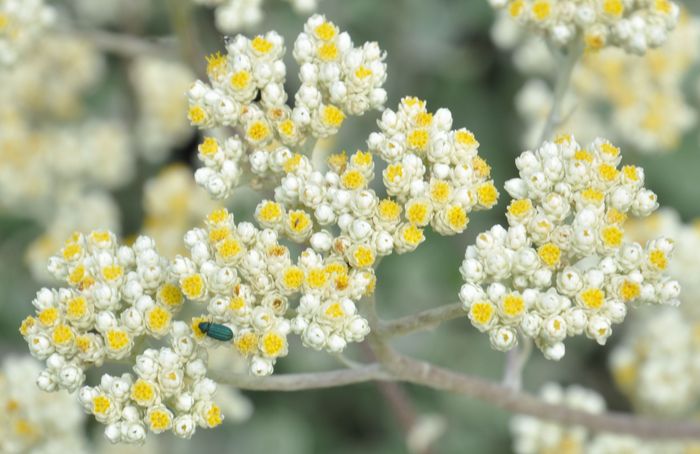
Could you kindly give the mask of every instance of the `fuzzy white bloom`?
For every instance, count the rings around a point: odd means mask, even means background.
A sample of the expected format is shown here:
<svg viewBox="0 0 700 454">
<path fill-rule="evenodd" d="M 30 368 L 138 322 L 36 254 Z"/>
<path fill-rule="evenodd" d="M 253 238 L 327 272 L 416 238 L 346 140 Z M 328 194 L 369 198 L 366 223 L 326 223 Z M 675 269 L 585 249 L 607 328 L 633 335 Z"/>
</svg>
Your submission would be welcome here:
<svg viewBox="0 0 700 454">
<path fill-rule="evenodd" d="M 82 426 L 84 422 L 84 415 L 72 396 L 65 392 L 47 393 L 36 387 L 35 382 L 41 370 L 37 362 L 28 357 L 8 357 L 3 362 L 0 372 L 0 403 L 4 411 L 0 414 L 0 450 L 4 453 L 46 452 L 51 453 L 66 452 L 87 453 L 86 439 L 82 434 Z M 40 381 L 44 378 L 39 376 Z"/>
<path fill-rule="evenodd" d="M 184 95 L 187 91 L 194 76 L 190 69 L 181 63 L 156 59 L 151 57 L 142 57 L 133 62 L 130 69 L 130 78 L 135 90 L 140 113 L 136 135 L 139 140 L 140 150 L 145 159 L 151 162 L 159 162 L 166 158 L 173 147 L 179 145 L 191 135 L 192 131 L 182 114 L 187 108 L 187 101 Z"/>
<path fill-rule="evenodd" d="M 201 218 L 218 206 L 209 198 L 207 193 L 196 185 L 190 168 L 181 164 L 171 164 L 145 183 L 143 200 L 144 214 L 144 221 L 142 233 L 153 239 L 164 257 L 173 257 L 179 254 L 184 254 L 186 250 L 183 244 L 183 238 L 186 232 L 200 222 Z"/>
<path fill-rule="evenodd" d="M 555 421 L 545 421 L 530 416 L 518 415 L 511 419 L 511 431 L 513 438 L 513 451 L 517 454 L 530 454 L 575 452 L 589 454 L 615 454 L 622 453 L 649 454 L 661 453 L 668 454 L 680 454 L 692 452 L 698 448 L 698 444 L 694 442 L 666 441 L 656 441 L 644 440 L 630 436 L 603 432 L 595 434 L 580 426 L 564 426 Z M 606 409 L 605 400 L 596 392 L 576 385 L 565 388 L 557 384 L 549 383 L 544 385 L 540 391 L 540 397 L 547 403 L 561 405 L 577 410 L 593 414 L 603 413 Z"/>
<path fill-rule="evenodd" d="M 472 323 L 479 331 L 489 331 L 492 347 L 507 351 L 516 344 L 506 326 L 532 339 L 548 359 L 559 360 L 564 354 L 564 340 L 570 336 L 584 334 L 602 345 L 612 333 L 612 325 L 623 322 L 630 302 L 677 305 L 681 285 L 666 276 L 673 243 L 664 237 L 649 241 L 645 247 L 625 240 L 623 224 L 628 214 L 644 218 L 657 208 L 656 195 L 644 188 L 644 174 L 641 168 L 628 165 L 618 169 L 621 158 L 619 148 L 600 138 L 585 149 L 581 148 L 572 136 L 562 136 L 554 142 L 545 142 L 539 149 L 522 153 L 515 161 L 521 176 L 505 184 L 514 199 L 507 208 L 508 231 L 499 225 L 477 236 L 476 243 L 467 248 L 461 271 L 466 283 L 460 297 Z"/>
<path fill-rule="evenodd" d="M 262 8 L 263 0 L 193 0 L 195 3 L 215 8 L 215 21 L 218 30 L 224 33 L 232 33 L 251 28 L 260 23 L 264 16 Z M 284 0 L 290 3 L 295 12 L 299 14 L 305 15 L 312 12 L 316 9 L 318 0 Z"/>
<path fill-rule="evenodd" d="M 9 65 L 15 63 L 23 53 L 32 47 L 44 30 L 54 22 L 56 13 L 53 8 L 45 4 L 43 0 L 4 0 L 0 5 L 0 65 Z"/>
<path fill-rule="evenodd" d="M 697 111 L 687 101 L 683 91 L 689 77 L 694 77 L 694 69 L 700 56 L 700 20 L 683 10 L 678 25 L 662 48 L 649 50 L 644 56 L 629 55 L 623 49 L 609 48 L 585 52 L 572 74 L 571 88 L 563 100 L 562 110 L 566 116 L 557 131 L 571 131 L 580 139 L 590 141 L 599 134 L 627 144 L 644 153 L 661 153 L 675 150 L 685 134 L 697 124 Z M 553 101 L 552 91 L 544 80 L 555 73 L 556 62 L 543 40 L 529 36 L 513 22 L 501 17 L 493 29 L 494 41 L 501 47 L 513 50 L 514 63 L 519 70 L 532 78 L 524 85 L 516 99 L 516 108 L 528 124 L 523 142 L 525 146 L 536 146 Z"/>
<path fill-rule="evenodd" d="M 563 2 L 552 0 L 490 0 L 491 4 L 494 8 L 503 10 L 515 21 L 541 34 L 555 46 L 563 47 L 575 45 L 576 40 L 583 40 L 588 47 L 598 49 L 608 46 L 619 47 L 630 53 L 643 54 L 649 49 L 662 45 L 677 24 L 680 10 L 678 5 L 670 0 L 641 0 L 632 2 L 623 0 L 607 0 L 600 2 L 594 2 L 587 0 L 574 0 Z"/>
</svg>

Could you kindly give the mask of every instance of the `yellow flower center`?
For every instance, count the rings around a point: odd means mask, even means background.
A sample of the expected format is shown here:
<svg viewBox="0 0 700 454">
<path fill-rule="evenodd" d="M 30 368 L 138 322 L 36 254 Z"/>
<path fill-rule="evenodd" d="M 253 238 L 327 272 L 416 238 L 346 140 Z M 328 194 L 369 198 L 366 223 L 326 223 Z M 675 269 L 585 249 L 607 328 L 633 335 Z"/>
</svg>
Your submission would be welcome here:
<svg viewBox="0 0 700 454">
<path fill-rule="evenodd" d="M 266 54 L 271 51 L 273 47 L 273 43 L 263 37 L 259 35 L 254 38 L 251 42 L 251 47 L 257 52 L 261 54 Z"/>
<path fill-rule="evenodd" d="M 386 221 L 394 221 L 398 219 L 400 215 L 401 211 L 401 206 L 393 200 L 389 199 L 384 199 L 379 202 L 377 210 L 380 218 Z"/>
<path fill-rule="evenodd" d="M 158 289 L 157 296 L 158 300 L 168 307 L 177 307 L 181 305 L 183 301 L 183 296 L 180 290 L 176 285 L 168 283 L 163 285 Z"/>
<path fill-rule="evenodd" d="M 337 47 L 333 42 L 327 42 L 323 44 L 318 48 L 318 55 L 321 60 L 326 61 L 333 61 L 337 59 L 339 55 L 339 51 Z"/>
<path fill-rule="evenodd" d="M 69 326 L 64 324 L 60 324 L 53 330 L 52 335 L 52 340 L 54 344 L 59 345 L 64 345 L 72 342 L 74 338 L 74 334 L 72 330 Z"/>
<path fill-rule="evenodd" d="M 203 277 L 199 274 L 194 274 L 189 276 L 183 277 L 180 281 L 180 286 L 184 295 L 190 299 L 194 299 L 198 298 L 203 295 L 204 289 L 204 281 Z"/>
<path fill-rule="evenodd" d="M 123 268 L 118 265 L 110 265 L 102 268 L 101 272 L 104 279 L 108 281 L 113 281 L 119 279 L 123 274 Z"/>
<path fill-rule="evenodd" d="M 155 398 L 155 393 L 153 385 L 143 379 L 139 379 L 132 385 L 131 394 L 131 398 L 139 404 L 144 405 L 149 403 Z"/>
<path fill-rule="evenodd" d="M 348 170 L 343 174 L 341 178 L 341 182 L 346 189 L 354 190 L 359 189 L 363 187 L 365 183 L 365 179 L 362 173 L 357 170 Z"/>
<path fill-rule="evenodd" d="M 217 426 L 221 424 L 223 420 L 220 407 L 214 404 L 213 403 L 207 412 L 206 417 L 206 422 L 208 427 L 212 428 Z"/>
<path fill-rule="evenodd" d="M 267 332 L 269 333 L 264 334 L 262 340 L 262 350 L 265 355 L 273 357 L 279 355 L 282 351 L 285 345 L 285 341 L 283 337 L 276 333 L 272 332 Z"/>
<path fill-rule="evenodd" d="M 365 246 L 359 246 L 354 250 L 353 256 L 359 268 L 370 267 L 374 262 L 375 258 L 374 254 L 370 248 Z"/>
<path fill-rule="evenodd" d="M 220 257 L 224 260 L 228 260 L 234 258 L 239 255 L 242 250 L 240 243 L 234 238 L 228 238 L 217 244 L 217 252 Z"/>
<path fill-rule="evenodd" d="M 171 417 L 166 411 L 162 410 L 154 410 L 149 412 L 148 416 L 150 423 L 150 429 L 153 431 L 163 431 L 168 429 L 171 425 Z"/>
<path fill-rule="evenodd" d="M 523 313 L 525 309 L 525 305 L 524 300 L 521 296 L 514 294 L 509 294 L 504 297 L 503 304 L 503 312 L 508 316 L 512 317 L 517 316 Z"/>
<path fill-rule="evenodd" d="M 263 205 L 259 211 L 258 215 L 260 220 L 264 222 L 274 222 L 280 219 L 282 215 L 282 211 L 281 207 L 278 203 L 270 201 L 266 201 Z"/>
<path fill-rule="evenodd" d="M 481 301 L 473 303 L 470 308 L 470 312 L 471 318 L 474 322 L 480 325 L 487 325 L 491 320 L 494 314 L 494 309 L 493 305 L 488 302 Z"/>
<path fill-rule="evenodd" d="M 318 289 L 322 287 L 326 284 L 328 278 L 328 274 L 324 269 L 318 268 L 312 268 L 307 272 L 306 281 L 309 287 L 313 289 Z"/>
<path fill-rule="evenodd" d="M 226 68 L 227 58 L 219 52 L 216 52 L 206 57 L 207 66 L 206 70 L 208 76 L 215 79 L 222 75 Z"/>
<path fill-rule="evenodd" d="M 387 167 L 386 172 L 386 177 L 389 182 L 395 182 L 403 177 L 403 168 L 401 164 L 392 164 Z"/>
<path fill-rule="evenodd" d="M 107 330 L 106 341 L 108 348 L 114 351 L 118 351 L 122 349 L 128 345 L 130 339 L 128 333 L 122 330 L 116 329 Z"/>
<path fill-rule="evenodd" d="M 288 219 L 288 224 L 291 230 L 298 233 L 303 232 L 311 226 L 311 221 L 307 213 L 301 210 L 290 211 Z"/>
<path fill-rule="evenodd" d="M 468 223 L 469 219 L 465 210 L 461 205 L 455 205 L 448 209 L 447 216 L 447 220 L 450 226 L 454 230 L 461 231 L 465 229 Z"/>
<path fill-rule="evenodd" d="M 450 184 L 446 181 L 442 180 L 437 180 L 433 182 L 431 189 L 431 199 L 437 203 L 445 203 L 448 201 L 451 194 L 451 188 Z"/>
<path fill-rule="evenodd" d="M 535 18 L 540 21 L 546 20 L 550 16 L 551 12 L 551 5 L 549 0 L 538 0 L 533 3 L 532 8 L 532 12 Z"/>
<path fill-rule="evenodd" d="M 206 122 L 207 116 L 206 112 L 204 110 L 201 106 L 194 105 L 189 108 L 188 113 L 188 118 L 192 125 L 198 125 L 196 126 L 202 125 Z"/>
<path fill-rule="evenodd" d="M 604 227 L 601 231 L 601 236 L 605 246 L 610 247 L 618 247 L 621 245 L 623 237 L 623 231 L 618 227 L 614 225 Z"/>
<path fill-rule="evenodd" d="M 621 299 L 625 302 L 628 302 L 635 299 L 640 296 L 641 290 L 640 285 L 634 281 L 625 280 L 621 285 L 619 290 Z"/>
<path fill-rule="evenodd" d="M 325 314 L 327 317 L 336 319 L 344 316 L 345 312 L 340 304 L 336 302 L 328 306 L 325 311 Z"/>
<path fill-rule="evenodd" d="M 477 190 L 477 195 L 479 203 L 483 206 L 487 208 L 493 207 L 496 203 L 498 199 L 498 192 L 496 188 L 492 182 L 488 182 L 481 185 Z"/>
<path fill-rule="evenodd" d="M 217 224 L 224 222 L 228 218 L 229 214 L 226 208 L 222 208 L 212 211 L 207 217 L 207 219 L 210 223 Z"/>
<path fill-rule="evenodd" d="M 87 312 L 87 303 L 84 297 L 78 296 L 68 301 L 66 307 L 66 315 L 68 319 L 75 320 L 79 319 L 85 316 Z"/>
<path fill-rule="evenodd" d="M 345 114 L 338 108 L 332 105 L 328 105 L 323 107 L 322 112 L 322 122 L 326 125 L 334 128 L 338 128 L 343 122 L 345 118 Z"/>
<path fill-rule="evenodd" d="M 402 236 L 404 241 L 410 245 L 415 246 L 421 243 L 424 239 L 423 230 L 414 225 L 410 225 L 410 226 L 403 230 Z"/>
<path fill-rule="evenodd" d="M 249 71 L 245 70 L 242 70 L 235 73 L 231 76 L 230 83 L 233 88 L 237 90 L 242 90 L 248 87 L 251 79 L 251 75 Z"/>
<path fill-rule="evenodd" d="M 107 396 L 103 395 L 98 395 L 93 398 L 92 403 L 92 409 L 94 414 L 99 415 L 103 415 L 107 413 L 111 406 L 111 400 Z"/>
<path fill-rule="evenodd" d="M 214 154 L 218 151 L 219 146 L 217 140 L 212 137 L 206 137 L 202 143 L 199 147 L 199 151 L 205 156 L 210 156 Z"/>
<path fill-rule="evenodd" d="M 248 332 L 238 337 L 234 343 L 235 347 L 243 356 L 249 356 L 257 351 L 258 338 L 257 335 L 251 332 Z"/>
<path fill-rule="evenodd" d="M 408 133 L 407 142 L 410 148 L 415 150 L 424 151 L 427 149 L 429 138 L 429 134 L 427 130 L 423 129 L 415 129 Z"/>
<path fill-rule="evenodd" d="M 653 251 L 649 254 L 649 263 L 659 270 L 665 270 L 668 264 L 668 260 L 666 256 L 663 251 L 657 249 Z"/>
<path fill-rule="evenodd" d="M 315 28 L 314 32 L 317 38 L 324 41 L 328 41 L 332 39 L 336 36 L 336 30 L 332 23 L 327 22 L 323 22 Z"/>
<path fill-rule="evenodd" d="M 147 317 L 147 325 L 150 330 L 156 332 L 162 332 L 168 328 L 170 324 L 171 319 L 171 315 L 168 311 L 161 307 L 157 306 L 148 312 Z"/>
<path fill-rule="evenodd" d="M 363 65 L 362 65 L 356 69 L 354 75 L 359 79 L 364 79 L 372 75 L 372 70 Z"/>
<path fill-rule="evenodd" d="M 561 251 L 559 247 L 552 243 L 547 243 L 538 248 L 538 254 L 542 261 L 549 267 L 553 267 L 557 265 L 560 259 Z"/>
<path fill-rule="evenodd" d="M 532 207 L 532 203 L 530 199 L 520 199 L 516 200 L 513 200 L 509 205 L 507 209 L 508 213 L 517 218 L 522 217 L 526 215 L 531 211 Z"/>
<path fill-rule="evenodd" d="M 283 274 L 283 283 L 286 288 L 292 289 L 296 289 L 300 288 L 303 283 L 304 279 L 304 273 L 299 267 L 293 266 L 288 268 L 287 268 Z"/>
<path fill-rule="evenodd" d="M 426 203 L 420 202 L 416 202 L 408 206 L 406 212 L 406 216 L 409 221 L 413 224 L 419 225 L 423 225 L 427 223 L 428 211 L 428 207 Z"/>
<path fill-rule="evenodd" d="M 58 309 L 54 307 L 50 307 L 43 310 L 37 314 L 38 318 L 42 325 L 47 326 L 51 326 L 57 321 L 59 314 Z"/>
<path fill-rule="evenodd" d="M 610 16 L 619 17 L 623 14 L 624 10 L 624 6 L 621 0 L 604 0 L 603 7 L 603 11 Z"/>
<path fill-rule="evenodd" d="M 580 296 L 583 303 L 587 308 L 596 310 L 601 308 L 604 302 L 605 298 L 604 292 L 598 288 L 588 288 L 581 292 Z"/>
<path fill-rule="evenodd" d="M 467 130 L 460 130 L 455 133 L 455 141 L 459 144 L 471 147 L 471 146 L 475 146 L 479 144 L 475 137 L 473 133 Z"/>
<path fill-rule="evenodd" d="M 264 140 L 268 137 L 270 132 L 268 126 L 264 122 L 260 121 L 254 121 L 248 128 L 246 134 L 247 138 L 253 142 L 259 142 Z"/>
</svg>

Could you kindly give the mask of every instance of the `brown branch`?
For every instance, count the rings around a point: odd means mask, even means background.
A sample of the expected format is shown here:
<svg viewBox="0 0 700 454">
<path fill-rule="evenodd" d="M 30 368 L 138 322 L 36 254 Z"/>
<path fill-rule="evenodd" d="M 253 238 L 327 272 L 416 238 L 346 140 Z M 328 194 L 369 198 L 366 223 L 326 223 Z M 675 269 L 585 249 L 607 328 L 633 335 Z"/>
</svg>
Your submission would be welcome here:
<svg viewBox="0 0 700 454">
<path fill-rule="evenodd" d="M 443 322 L 466 316 L 466 314 L 461 303 L 453 303 L 455 304 L 446 305 L 433 309 L 426 310 L 418 313 L 389 321 L 379 321 L 379 330 L 383 337 L 392 337 L 405 335 L 420 331 L 432 329 L 438 326 Z"/>
</svg>

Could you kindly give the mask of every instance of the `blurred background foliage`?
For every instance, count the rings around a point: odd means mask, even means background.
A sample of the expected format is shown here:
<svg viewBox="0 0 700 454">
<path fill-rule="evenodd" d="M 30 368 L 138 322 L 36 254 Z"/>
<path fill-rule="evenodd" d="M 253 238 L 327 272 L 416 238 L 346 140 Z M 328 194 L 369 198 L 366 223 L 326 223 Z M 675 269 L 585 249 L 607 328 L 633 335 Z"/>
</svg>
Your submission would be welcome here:
<svg viewBox="0 0 700 454">
<path fill-rule="evenodd" d="M 354 42 L 376 41 L 387 51 L 389 107 L 394 108 L 402 96 L 414 95 L 427 100 L 430 111 L 445 106 L 452 111 L 455 127 L 465 126 L 477 135 L 481 154 L 491 166 L 497 187 L 516 174 L 513 159 L 522 151 L 519 145 L 523 127 L 513 107 L 513 97 L 525 81 L 513 68 L 509 54 L 497 51 L 488 35 L 495 16 L 485 0 L 322 0 L 318 10 L 352 35 Z M 229 425 L 210 431 L 200 431 L 188 442 L 160 436 L 158 450 L 163 452 L 314 453 L 405 453 L 404 432 L 375 383 L 343 388 L 292 393 L 247 393 L 256 408 L 252 419 L 241 425 Z M 508 197 L 504 192 L 498 205 L 489 211 L 473 213 L 466 233 L 449 238 L 429 234 L 427 242 L 411 255 L 386 257 L 379 268 L 378 295 L 380 315 L 387 319 L 454 302 L 462 280 L 458 271 L 465 249 L 478 233 L 497 223 L 503 223 Z M 436 414 L 443 418 L 447 429 L 434 446 L 434 452 L 510 453 L 509 415 L 474 399 L 405 386 L 419 415 Z M 0 214 L 0 342 L 2 354 L 26 353 L 26 347 L 17 330 L 20 321 L 30 310 L 30 302 L 39 284 L 33 281 L 22 257 L 27 246 L 39 233 L 41 228 L 21 216 Z M 429 332 L 414 334 L 394 342 L 402 351 L 460 371 L 500 380 L 505 355 L 490 349 L 487 338 L 474 330 L 464 317 Z M 618 328 L 606 348 L 579 337 L 568 342 L 566 355 L 560 363 L 547 361 L 536 351 L 525 369 L 524 388 L 533 392 L 547 381 L 580 384 L 600 391 L 614 410 L 629 411 L 628 402 L 614 389 L 606 364 L 606 354 L 623 332 L 624 326 Z M 623 159 L 644 166 L 650 187 L 659 194 L 660 204 L 675 207 L 687 221 L 700 215 L 698 133 L 689 134 L 676 152 L 663 155 L 641 155 L 627 149 Z M 125 77 L 124 58 L 109 57 L 109 77 L 85 99 L 91 109 L 116 111 L 129 116 L 129 102 L 121 97 Z M 142 185 L 159 167 L 140 163 L 137 179 L 116 194 L 121 210 L 124 236 L 139 232 L 143 218 Z M 289 50 L 306 19 L 293 13 L 288 3 L 268 0 L 264 4 L 265 17 L 256 31 L 277 30 L 285 39 Z M 332 147 L 333 151 L 362 149 L 370 132 L 376 129 L 377 112 L 348 120 Z M 334 358 L 326 354 L 292 347 L 289 356 L 278 363 L 277 373 L 320 370 L 338 366 Z M 150 20 L 110 26 L 113 31 L 151 36 L 169 34 L 170 27 L 166 2 L 158 0 Z M 193 7 L 191 15 L 205 53 L 223 49 L 222 37 L 214 29 L 212 11 Z M 242 191 L 233 198 L 236 219 L 251 219 L 257 195 Z M 170 160 L 194 165 L 198 136 L 172 152 Z M 295 91 L 297 69 L 288 50 L 288 82 L 291 92 Z M 362 349 L 354 345 L 347 354 L 358 361 L 364 358 Z M 688 6 L 700 11 L 699 2 L 689 2 Z M 205 64 L 203 58 L 197 71 L 201 72 Z M 147 448 L 128 448 L 131 453 Z"/>
</svg>

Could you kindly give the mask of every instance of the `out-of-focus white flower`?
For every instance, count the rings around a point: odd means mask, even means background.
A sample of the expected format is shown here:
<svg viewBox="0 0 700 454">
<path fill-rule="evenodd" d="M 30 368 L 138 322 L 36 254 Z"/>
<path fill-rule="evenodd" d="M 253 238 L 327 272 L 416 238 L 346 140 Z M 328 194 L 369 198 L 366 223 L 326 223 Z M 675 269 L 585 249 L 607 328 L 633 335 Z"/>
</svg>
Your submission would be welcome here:
<svg viewBox="0 0 700 454">
<path fill-rule="evenodd" d="M 467 248 L 461 271 L 466 282 L 459 294 L 472 323 L 480 331 L 489 332 L 492 346 L 499 350 L 508 350 L 517 344 L 516 332 L 532 339 L 548 359 L 559 360 L 564 354 L 564 340 L 570 336 L 583 334 L 603 345 L 612 332 L 612 325 L 623 322 L 631 302 L 677 305 L 681 285 L 666 276 L 674 243 L 664 237 L 649 241 L 644 248 L 638 243 L 626 241 L 622 224 L 629 214 L 645 218 L 657 208 L 656 195 L 644 187 L 644 169 L 629 165 L 618 168 L 621 160 L 620 149 L 603 139 L 598 139 L 584 149 L 568 134 L 552 142 L 546 142 L 538 149 L 522 153 L 515 161 L 521 177 L 506 181 L 505 188 L 514 199 L 507 208 L 508 230 L 499 225 L 477 236 L 475 244 Z"/>
<path fill-rule="evenodd" d="M 208 197 L 207 193 L 195 184 L 192 171 L 189 167 L 181 164 L 171 164 L 145 183 L 143 205 L 145 214 L 142 233 L 154 239 L 164 257 L 172 257 L 186 252 L 183 242 L 183 238 L 186 232 L 198 224 L 205 215 L 216 208 L 217 204 Z"/>
<path fill-rule="evenodd" d="M 626 435 L 603 433 L 594 434 L 580 426 L 565 426 L 555 421 L 547 421 L 528 416 L 518 415 L 511 420 L 511 431 L 513 438 L 513 450 L 517 454 L 567 453 L 608 454 L 630 453 L 639 454 L 681 454 L 693 452 L 698 449 L 698 444 L 692 442 L 656 441 L 644 440 Z M 593 414 L 603 413 L 606 409 L 605 401 L 597 392 L 574 385 L 566 388 L 554 383 L 548 383 L 541 388 L 540 395 L 541 399 L 550 404 L 563 405 L 572 409 Z"/>
<path fill-rule="evenodd" d="M 681 298 L 684 304 L 677 310 L 658 308 L 649 308 L 634 319 L 624 338 L 612 353 L 610 366 L 617 385 L 639 410 L 647 413 L 669 415 L 686 415 L 695 410 L 700 402 L 700 388 L 698 381 L 700 358 L 700 344 L 697 333 L 700 329 L 700 311 L 696 308 L 700 288 L 697 277 L 700 266 L 700 258 L 696 252 L 700 242 L 700 232 L 695 225 L 682 223 L 678 214 L 670 209 L 663 209 L 646 219 L 627 222 L 626 229 L 630 236 L 641 242 L 648 241 L 663 235 L 673 236 L 677 245 L 674 259 L 669 265 L 669 274 L 680 282 L 683 287 Z"/>
<path fill-rule="evenodd" d="M 194 76 L 191 70 L 181 63 L 148 57 L 141 57 L 133 62 L 129 72 L 136 94 L 140 112 L 136 134 L 138 138 L 141 152 L 145 159 L 151 162 L 159 162 L 166 158 L 171 149 L 180 144 L 192 134 L 192 130 L 183 114 L 187 109 L 187 100 L 185 95 Z"/>
<path fill-rule="evenodd" d="M 573 0 L 564 2 L 553 0 L 489 0 L 493 8 L 505 10 L 506 14 L 519 23 L 541 34 L 555 46 L 566 47 L 579 40 L 583 40 L 588 48 L 599 49 L 608 46 L 616 46 L 635 54 L 643 54 L 648 49 L 662 45 L 676 25 L 679 15 L 679 6 L 670 0 L 639 0 L 634 2 L 622 0 L 606 0 L 599 2 L 593 2 L 589 0 Z"/>
<path fill-rule="evenodd" d="M 43 0 L 4 0 L 0 5 L 0 65 L 9 65 L 15 63 L 23 53 L 32 47 L 44 30 L 55 21 L 55 12 L 53 8 L 45 4 Z"/>
<path fill-rule="evenodd" d="M 231 33 L 250 28 L 260 23 L 263 18 L 263 13 L 262 6 L 263 0 L 193 0 L 195 3 L 211 7 L 215 7 L 215 18 L 217 29 L 224 33 Z M 316 9 L 318 0 L 284 0 L 290 3 L 295 12 L 299 14 L 306 15 L 312 12 Z"/>
<path fill-rule="evenodd" d="M 649 50 L 643 57 L 626 54 L 622 49 L 610 48 L 586 52 L 573 72 L 571 87 L 564 101 L 562 109 L 564 120 L 558 127 L 558 131 L 571 131 L 580 139 L 591 141 L 599 134 L 625 143 L 644 153 L 660 153 L 675 150 L 683 137 L 697 122 L 697 113 L 684 97 L 684 85 L 693 74 L 700 56 L 700 20 L 683 10 L 678 25 L 662 48 Z M 528 36 L 511 21 L 501 18 L 493 28 L 494 39 L 499 46 L 513 50 L 513 59 L 517 68 L 532 78 L 524 86 L 518 96 L 516 105 L 520 114 L 528 123 L 524 140 L 525 146 L 536 146 L 553 101 L 552 91 L 544 81 L 555 72 L 555 60 L 543 40 Z"/>
<path fill-rule="evenodd" d="M 57 453 L 61 452 L 88 453 L 83 430 L 84 415 L 72 396 L 65 392 L 47 393 L 36 388 L 35 381 L 41 370 L 40 366 L 30 357 L 10 357 L 5 359 L 0 370 L 0 404 L 4 410 L 0 414 L 0 450 L 7 454 L 32 452 L 41 453 Z"/>
</svg>

